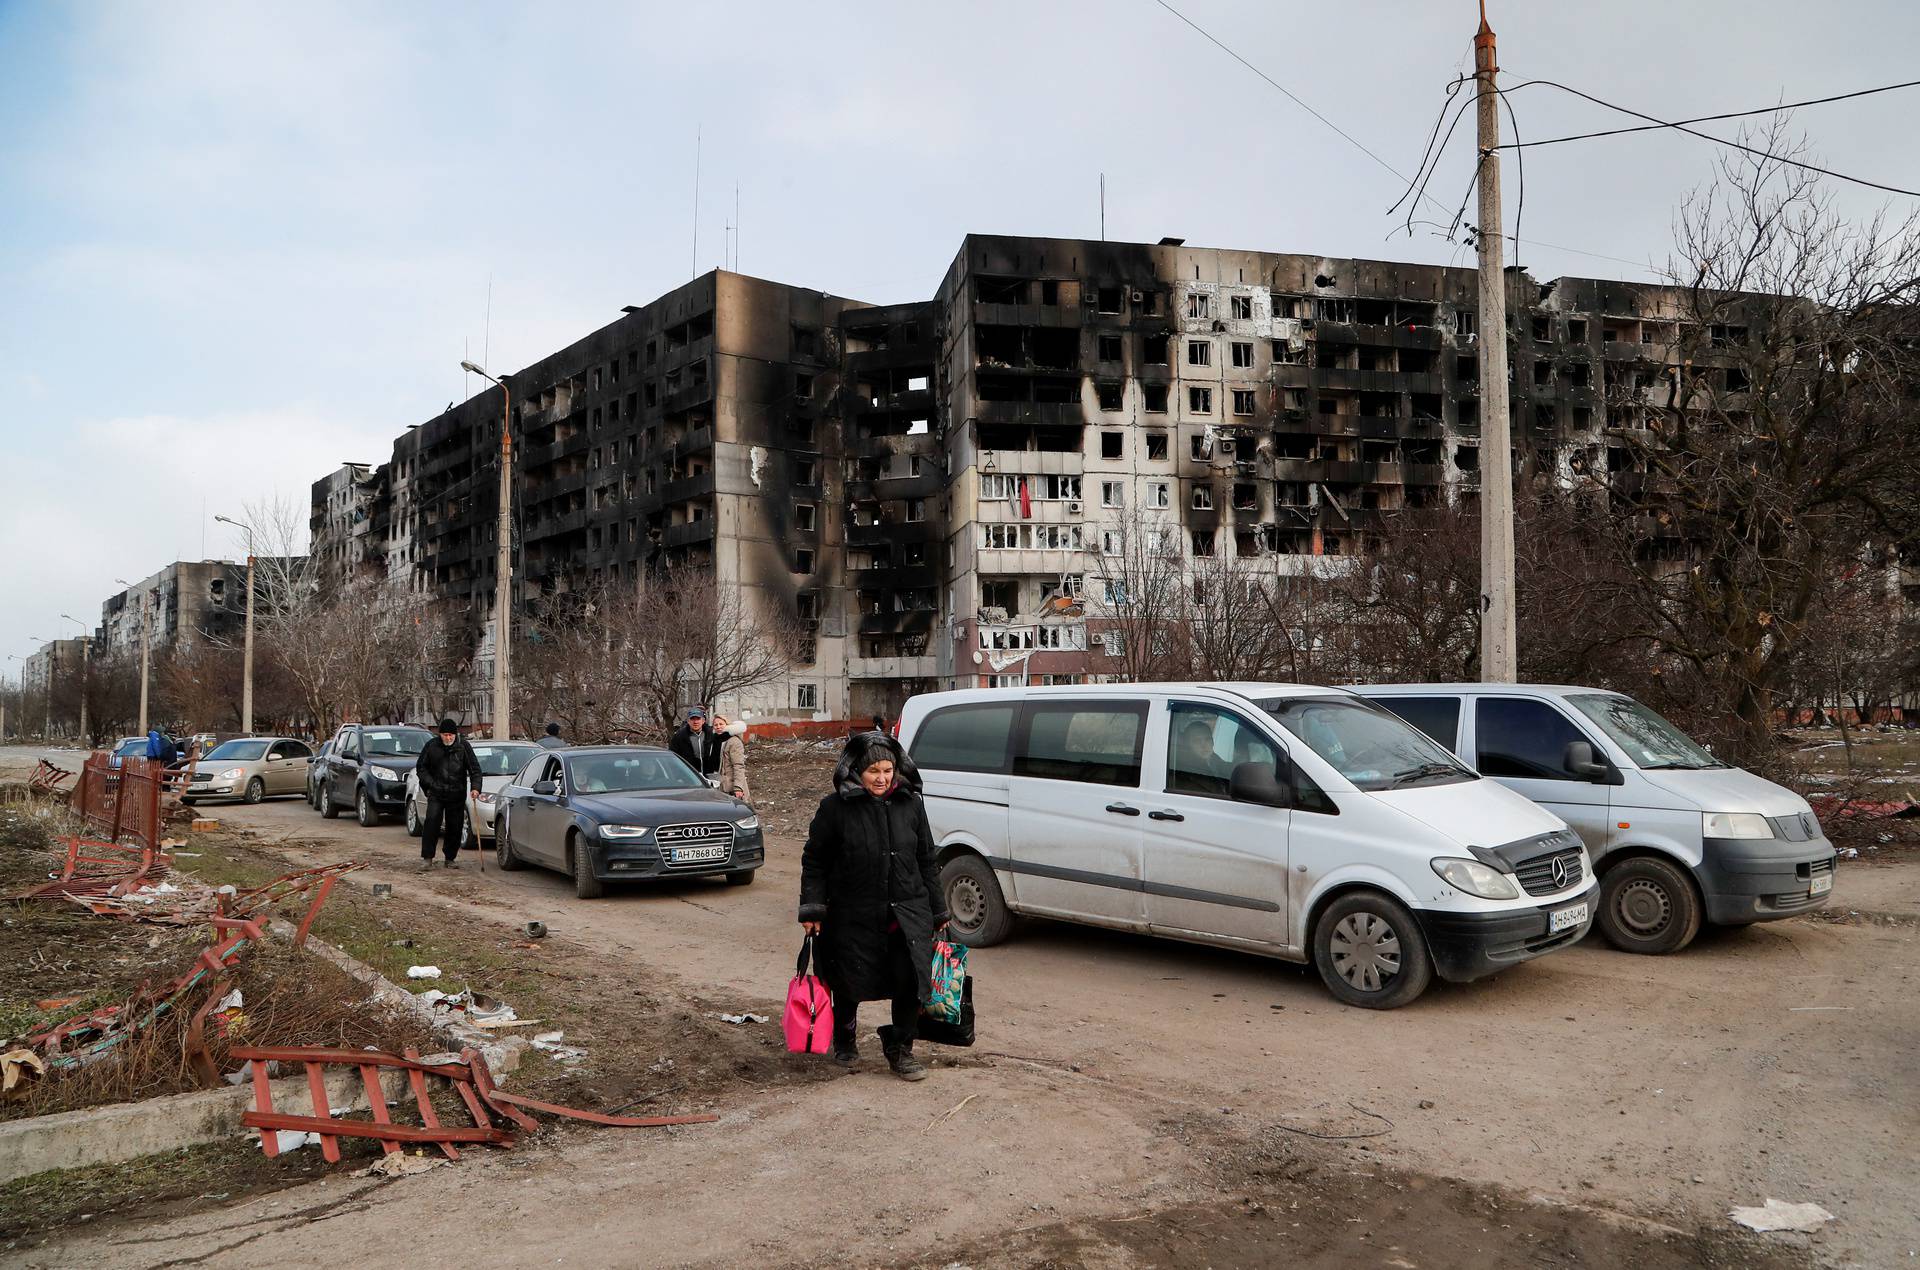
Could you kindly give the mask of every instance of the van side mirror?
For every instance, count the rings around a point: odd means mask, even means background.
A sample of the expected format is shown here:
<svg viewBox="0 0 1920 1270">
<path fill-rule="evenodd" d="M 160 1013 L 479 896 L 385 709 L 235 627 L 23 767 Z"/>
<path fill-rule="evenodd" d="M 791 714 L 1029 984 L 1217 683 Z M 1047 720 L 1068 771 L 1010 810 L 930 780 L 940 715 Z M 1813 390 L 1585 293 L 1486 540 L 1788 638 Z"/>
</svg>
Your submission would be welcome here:
<svg viewBox="0 0 1920 1270">
<path fill-rule="evenodd" d="M 539 796 L 554 796 L 557 792 L 557 783 L 551 780 L 542 780 L 534 783 L 531 787 L 532 793 Z"/>
<path fill-rule="evenodd" d="M 1608 780 L 1609 770 L 1607 765 L 1596 760 L 1591 744 L 1584 740 L 1568 742 L 1564 752 L 1563 768 L 1577 777 L 1593 783 L 1603 783 Z"/>
<path fill-rule="evenodd" d="M 1231 798 L 1236 801 L 1276 807 L 1288 807 L 1291 801 L 1290 792 L 1280 783 L 1273 763 L 1248 762 L 1236 765 L 1231 774 L 1229 788 Z"/>
</svg>

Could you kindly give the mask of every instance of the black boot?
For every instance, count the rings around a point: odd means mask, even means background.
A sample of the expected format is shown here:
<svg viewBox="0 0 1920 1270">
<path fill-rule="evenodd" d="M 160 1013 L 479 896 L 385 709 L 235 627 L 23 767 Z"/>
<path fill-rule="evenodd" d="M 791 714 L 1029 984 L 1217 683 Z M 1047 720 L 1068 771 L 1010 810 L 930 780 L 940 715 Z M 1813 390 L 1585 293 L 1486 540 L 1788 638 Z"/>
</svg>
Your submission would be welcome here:
<svg viewBox="0 0 1920 1270">
<path fill-rule="evenodd" d="M 891 1025 L 884 1025 L 878 1029 L 887 1061 L 894 1074 L 903 1080 L 914 1082 L 926 1079 L 928 1070 L 913 1056 L 911 1040 L 902 1045 L 896 1042 L 894 1030 Z"/>
</svg>

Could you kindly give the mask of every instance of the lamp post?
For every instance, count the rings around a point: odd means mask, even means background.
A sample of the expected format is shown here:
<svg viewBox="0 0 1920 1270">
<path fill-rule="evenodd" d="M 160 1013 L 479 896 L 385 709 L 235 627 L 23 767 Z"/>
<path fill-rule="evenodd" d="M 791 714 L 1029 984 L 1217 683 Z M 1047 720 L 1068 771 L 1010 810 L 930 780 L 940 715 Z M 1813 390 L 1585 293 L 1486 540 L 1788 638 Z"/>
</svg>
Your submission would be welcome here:
<svg viewBox="0 0 1920 1270">
<path fill-rule="evenodd" d="M 493 738 L 502 741 L 510 739 L 509 669 L 512 611 L 511 569 L 511 498 L 510 391 L 507 383 L 470 361 L 462 361 L 462 369 L 478 375 L 502 388 L 503 397 L 497 537 L 493 687 Z"/>
<path fill-rule="evenodd" d="M 251 736 L 253 732 L 254 599 L 254 574 L 255 560 L 252 527 L 222 515 L 214 515 L 213 520 L 243 529 L 246 535 L 248 556 L 246 580 L 247 595 L 245 615 L 243 671 L 242 735 Z"/>
<path fill-rule="evenodd" d="M 141 669 L 138 729 L 143 736 L 148 730 L 149 685 L 150 673 L 150 607 L 148 594 L 144 589 L 141 593 Z M 130 589 L 135 585 L 124 579 L 115 580 Z"/>
<path fill-rule="evenodd" d="M 82 626 L 82 677 L 79 718 L 79 729 L 83 745 L 90 746 L 90 734 L 88 728 L 88 701 L 90 646 L 90 633 L 87 628 L 87 624 L 72 616 L 62 613 L 62 618 Z"/>
</svg>

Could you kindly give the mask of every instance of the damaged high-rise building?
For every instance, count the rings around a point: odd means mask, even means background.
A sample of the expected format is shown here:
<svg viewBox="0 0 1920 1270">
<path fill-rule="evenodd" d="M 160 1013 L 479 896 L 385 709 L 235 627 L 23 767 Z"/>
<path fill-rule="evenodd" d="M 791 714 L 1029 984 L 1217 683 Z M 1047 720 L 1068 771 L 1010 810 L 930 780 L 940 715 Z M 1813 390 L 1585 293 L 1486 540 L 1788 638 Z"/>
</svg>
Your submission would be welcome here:
<svg viewBox="0 0 1920 1270">
<path fill-rule="evenodd" d="M 1103 569 L 1126 527 L 1154 517 L 1182 557 L 1256 557 L 1282 573 L 1355 552 L 1392 509 L 1435 504 L 1475 490 L 1480 466 L 1476 275 L 1472 270 L 1158 244 L 969 235 L 932 300 L 883 307 L 723 271 L 706 274 L 512 376 L 517 607 L 675 562 L 710 565 L 720 582 L 808 631 L 786 680 L 723 704 L 759 719 L 891 717 L 907 694 L 942 687 L 1097 679 L 1119 669 L 1099 635 Z M 376 569 L 411 591 L 462 602 L 475 655 L 472 717 L 486 717 L 502 397 L 494 388 L 406 431 L 385 464 L 346 466 L 313 485 L 313 553 L 335 571 Z M 1606 472 L 1617 480 L 1635 462 L 1622 434 L 1647 422 L 1637 398 L 1664 375 L 1682 306 L 1663 287 L 1574 278 L 1543 284 L 1509 270 L 1515 458 L 1547 478 Z"/>
</svg>

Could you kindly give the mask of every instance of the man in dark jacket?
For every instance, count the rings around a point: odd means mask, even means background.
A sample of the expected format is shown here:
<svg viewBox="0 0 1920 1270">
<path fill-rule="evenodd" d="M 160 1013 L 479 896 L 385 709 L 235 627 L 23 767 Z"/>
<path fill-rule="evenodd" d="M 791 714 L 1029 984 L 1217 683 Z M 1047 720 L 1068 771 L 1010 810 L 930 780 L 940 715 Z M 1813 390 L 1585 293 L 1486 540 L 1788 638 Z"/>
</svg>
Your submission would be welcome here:
<svg viewBox="0 0 1920 1270">
<path fill-rule="evenodd" d="M 707 713 L 704 706 L 697 705 L 689 708 L 685 723 L 670 739 L 668 749 L 679 756 L 703 778 L 716 776 L 720 765 L 722 740 L 707 729 Z"/>
<path fill-rule="evenodd" d="M 432 867 L 437 839 L 444 839 L 445 868 L 458 868 L 456 859 L 466 822 L 466 806 L 469 793 L 478 794 L 482 786 L 482 772 L 470 743 L 459 735 L 455 720 L 443 717 L 438 726 L 438 736 L 429 740 L 422 750 L 416 766 L 417 780 L 428 801 L 421 834 L 421 872 Z"/>
<path fill-rule="evenodd" d="M 799 921 L 819 938 L 818 965 L 833 997 L 835 1060 L 848 1066 L 857 1059 L 856 1009 L 862 1000 L 886 999 L 891 1002 L 891 1025 L 879 1029 L 885 1055 L 894 1073 L 907 1081 L 925 1079 L 926 1070 L 911 1053 L 921 1007 L 931 997 L 932 940 L 949 921 L 934 856 L 934 841 L 918 790 L 919 776 L 896 742 L 882 733 L 856 735 L 848 743 L 835 772 L 835 790 L 820 802 L 803 851 Z"/>
</svg>

